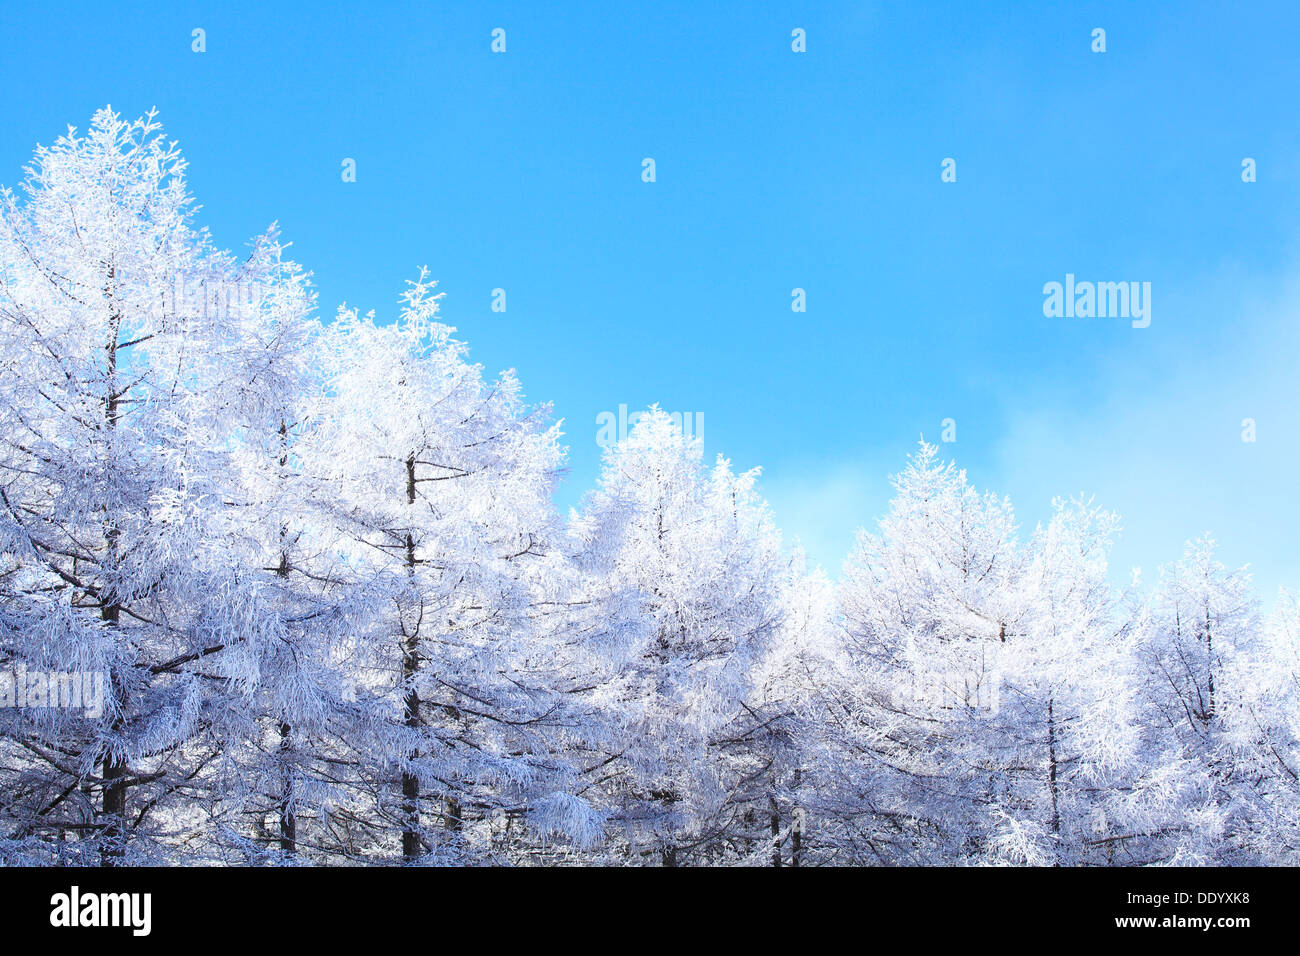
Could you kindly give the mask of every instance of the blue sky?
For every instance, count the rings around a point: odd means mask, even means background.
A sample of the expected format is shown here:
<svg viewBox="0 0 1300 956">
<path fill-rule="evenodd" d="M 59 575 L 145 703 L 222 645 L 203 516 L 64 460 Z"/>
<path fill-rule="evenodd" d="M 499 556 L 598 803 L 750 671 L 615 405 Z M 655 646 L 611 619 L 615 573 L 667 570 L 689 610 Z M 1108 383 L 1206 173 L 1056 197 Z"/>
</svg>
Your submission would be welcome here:
<svg viewBox="0 0 1300 956">
<path fill-rule="evenodd" d="M 957 442 L 944 446 L 978 485 L 1010 494 L 1027 527 L 1046 515 L 1052 496 L 1089 491 L 1126 518 L 1115 564 L 1153 573 L 1191 537 L 1212 530 L 1228 564 L 1252 563 L 1262 592 L 1300 583 L 1300 510 L 1294 505 L 1300 438 L 1297 235 L 1300 176 L 1298 9 L 1291 3 L 565 3 L 282 3 L 6 4 L 0 29 L 0 70 L 6 94 L 0 133 L 0 182 L 15 184 L 32 150 L 107 103 L 133 117 L 154 106 L 191 161 L 191 183 L 218 244 L 236 249 L 274 218 L 314 276 L 327 314 L 341 302 L 392 315 L 403 280 L 427 263 L 445 291 L 444 315 L 488 370 L 517 367 L 530 399 L 551 402 L 566 422 L 571 468 L 558 502 L 572 505 L 597 476 L 596 415 L 625 405 L 703 414 L 707 453 L 724 452 L 739 468 L 760 465 L 781 526 L 835 572 L 853 535 L 886 509 L 889 480 L 922 433 L 937 441 L 945 417 L 957 420 Z M 1136 330 L 1120 318 L 1044 318 L 1042 286 L 1069 273 L 1084 279 L 1152 283 L 1152 325 Z M 944 157 L 957 160 L 957 183 L 939 181 Z M 1241 182 L 1242 158 L 1257 160 L 1258 182 Z M 1241 442 L 1241 419 L 1256 419 L 1258 441 Z M 792 288 L 806 289 L 807 312 L 790 311 Z M 790 51 L 793 28 L 806 30 L 807 53 Z M 356 159 L 357 182 L 341 182 L 342 159 Z M 495 27 L 506 29 L 506 53 L 489 51 Z M 641 181 L 642 158 L 655 158 L 657 182 Z M 207 52 L 191 52 L 192 29 L 206 30 Z M 1106 53 L 1091 52 L 1093 28 L 1106 29 Z M 495 287 L 507 291 L 507 312 L 490 310 Z"/>
</svg>

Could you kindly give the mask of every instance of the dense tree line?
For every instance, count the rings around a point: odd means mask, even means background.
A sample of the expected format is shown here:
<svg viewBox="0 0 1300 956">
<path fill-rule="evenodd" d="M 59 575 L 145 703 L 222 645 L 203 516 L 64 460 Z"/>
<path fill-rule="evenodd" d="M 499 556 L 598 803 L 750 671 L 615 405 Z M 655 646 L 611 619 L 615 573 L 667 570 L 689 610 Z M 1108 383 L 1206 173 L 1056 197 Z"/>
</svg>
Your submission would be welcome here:
<svg viewBox="0 0 1300 956">
<path fill-rule="evenodd" d="M 1057 501 L 1051 521 L 1022 537 L 1009 500 L 980 492 L 924 442 L 895 480 L 895 497 L 875 533 L 861 532 L 837 585 L 784 545 L 752 471 L 737 473 L 654 407 L 606 454 L 598 487 L 567 517 L 551 504 L 565 453 L 549 408 L 528 406 L 513 372 L 489 381 L 438 317 L 439 296 L 425 271 L 408 283 L 398 315 L 381 319 L 346 308 L 321 322 L 308 274 L 288 259 L 274 225 L 239 258 L 217 249 L 196 222 L 182 157 L 151 115 L 131 123 L 108 110 L 36 153 L 21 190 L 0 193 L 0 675 L 69 674 L 103 676 L 101 712 L 34 700 L 0 706 L 0 862 L 41 864 L 542 863 L 666 865 L 1297 863 L 1300 837 L 1300 603 L 1285 591 L 1265 618 L 1246 574 L 1216 562 L 1211 540 L 1194 541 L 1151 587 L 1112 588 L 1107 558 L 1120 521 L 1088 500 Z"/>
</svg>

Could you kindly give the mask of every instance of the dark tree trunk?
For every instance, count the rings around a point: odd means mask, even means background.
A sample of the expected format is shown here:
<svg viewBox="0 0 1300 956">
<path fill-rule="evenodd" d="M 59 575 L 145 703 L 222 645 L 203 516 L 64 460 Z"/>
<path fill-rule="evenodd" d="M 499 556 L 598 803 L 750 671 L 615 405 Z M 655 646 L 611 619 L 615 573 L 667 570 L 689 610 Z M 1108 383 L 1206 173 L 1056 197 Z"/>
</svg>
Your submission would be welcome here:
<svg viewBox="0 0 1300 956">
<path fill-rule="evenodd" d="M 293 856 L 296 852 L 296 817 L 293 809 L 294 797 L 292 758 L 293 746 L 291 725 L 282 719 L 278 728 L 280 739 L 280 755 L 283 773 L 279 807 L 279 823 L 280 845 L 282 852 Z M 281 551 L 276 573 L 279 578 L 287 578 L 289 573 L 289 557 L 286 549 L 287 529 L 282 526 L 280 530 Z M 279 430 L 282 450 L 279 462 L 283 474 L 288 462 L 287 439 L 287 423 L 282 419 Z"/>
<path fill-rule="evenodd" d="M 1207 604 L 1205 615 L 1205 628 L 1207 652 L 1208 696 L 1207 722 L 1213 720 L 1216 710 L 1215 691 L 1214 664 L 1210 612 Z"/>
<path fill-rule="evenodd" d="M 104 825 L 100 850 L 101 866 L 118 866 L 125 852 L 128 766 L 124 759 L 106 753 L 103 759 L 102 777 L 103 781 L 102 812 Z M 100 597 L 101 619 L 113 629 L 120 625 L 121 606 L 117 599 L 116 584 L 112 579 L 118 565 L 120 531 L 109 516 L 107 501 L 105 505 L 105 576 Z M 116 378 L 118 338 L 122 315 L 114 311 L 109 320 L 109 332 L 105 348 L 106 356 L 105 427 L 111 434 L 118 426 L 120 397 Z M 123 703 L 121 677 L 114 671 L 110 676 L 110 684 L 119 705 Z M 110 266 L 108 274 L 109 284 L 105 291 L 111 296 L 116 270 Z M 114 720 L 113 730 L 116 735 L 124 729 L 124 718 L 120 716 Z"/>
<path fill-rule="evenodd" d="M 777 801 L 773 794 L 769 798 L 770 820 L 770 829 L 772 840 L 771 858 L 773 867 L 780 867 L 782 863 L 780 848 L 780 819 Z"/>
<path fill-rule="evenodd" d="M 402 773 L 402 782 L 404 829 L 402 838 L 403 856 L 408 861 L 420 856 L 419 819 L 419 781 L 417 776 L 408 770 Z M 404 706 L 404 724 L 413 730 L 420 726 L 420 699 L 413 684 L 419 668 L 418 651 L 418 629 L 404 636 L 402 671 L 403 683 L 407 690 Z M 407 477 L 407 504 L 414 505 L 416 497 L 415 460 L 413 453 L 406 461 Z M 409 573 L 413 574 L 416 563 L 414 535 L 408 530 L 406 537 L 406 561 Z M 411 752 L 411 760 L 419 757 L 418 749 Z"/>
<path fill-rule="evenodd" d="M 280 807 L 280 848 L 285 853 L 291 855 L 296 854 L 296 819 L 293 809 L 293 783 L 291 757 L 292 751 L 292 729 L 287 723 L 281 722 L 279 726 L 281 760 L 283 764 L 283 774 Z"/>
<path fill-rule="evenodd" d="M 118 866 L 125 852 L 127 801 L 127 785 L 128 763 L 110 754 L 104 756 L 102 775 L 103 781 L 102 814 L 104 823 L 100 853 L 101 866 Z M 117 604 L 103 607 L 101 612 L 102 618 L 113 626 L 118 624 L 120 608 Z M 121 683 L 115 670 L 109 677 L 116 697 L 121 700 Z M 120 733 L 124 726 L 123 718 L 119 717 L 113 721 L 114 733 Z"/>
<path fill-rule="evenodd" d="M 792 816 L 791 851 L 791 867 L 799 867 L 801 862 L 802 842 L 804 814 L 801 808 L 797 806 Z M 794 786 L 795 796 L 797 801 L 801 782 L 802 770 L 794 769 Z"/>
<path fill-rule="evenodd" d="M 1051 825 L 1053 833 L 1059 835 L 1060 829 L 1058 786 L 1058 765 L 1056 749 L 1054 710 L 1054 700 L 1049 698 L 1047 710 L 1048 722 L 1049 774 L 1049 783 L 1052 811 Z"/>
</svg>

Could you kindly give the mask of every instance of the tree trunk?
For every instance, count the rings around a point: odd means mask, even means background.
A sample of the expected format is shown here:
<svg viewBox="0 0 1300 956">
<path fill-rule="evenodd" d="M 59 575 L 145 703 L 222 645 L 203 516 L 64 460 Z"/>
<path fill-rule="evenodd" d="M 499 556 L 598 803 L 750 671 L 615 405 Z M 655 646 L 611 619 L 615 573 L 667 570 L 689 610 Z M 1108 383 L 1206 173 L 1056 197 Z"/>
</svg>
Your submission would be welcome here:
<svg viewBox="0 0 1300 956">
<path fill-rule="evenodd" d="M 100 865 L 110 867 L 119 865 L 125 852 L 126 830 L 127 792 L 126 779 L 128 772 L 128 766 L 125 760 L 106 754 L 103 760 L 102 776 L 103 780 L 102 814 L 104 821 L 100 851 Z M 102 618 L 113 626 L 117 626 L 120 609 L 119 605 L 105 605 L 101 611 Z M 121 700 L 122 686 L 118 675 L 115 669 L 110 676 L 110 683 L 117 700 Z M 119 717 L 112 724 L 114 733 L 120 733 L 124 726 L 123 718 Z"/>
<path fill-rule="evenodd" d="M 801 862 L 802 840 L 804 821 L 804 811 L 797 805 L 792 815 L 792 828 L 791 839 L 792 843 L 791 862 L 792 867 L 799 867 Z M 798 797 L 802 773 L 801 769 L 794 769 L 794 787 L 796 802 Z"/>
<path fill-rule="evenodd" d="M 102 814 L 104 821 L 100 851 L 101 866 L 117 866 L 125 852 L 128 766 L 125 760 L 108 753 L 103 757 L 103 777 Z M 121 607 L 116 595 L 116 583 L 112 580 L 118 564 L 120 531 L 109 516 L 107 501 L 104 506 L 105 516 L 105 573 L 100 597 L 101 619 L 114 629 L 119 626 Z M 106 389 L 104 401 L 105 428 L 111 434 L 117 427 L 119 415 L 119 398 L 116 375 L 118 336 L 122 316 L 115 311 L 110 316 L 108 337 L 105 345 L 106 359 Z M 110 685 L 120 708 L 124 705 L 120 675 L 114 670 L 110 675 Z M 124 717 L 118 716 L 111 725 L 115 736 L 124 729 Z M 109 285 L 105 291 L 111 297 L 116 270 L 110 266 L 108 274 Z"/>
<path fill-rule="evenodd" d="M 1049 698 L 1047 710 L 1048 722 L 1049 776 L 1049 786 L 1052 810 L 1051 824 L 1053 833 L 1059 836 L 1060 826 L 1058 795 L 1058 764 L 1056 750 L 1054 710 L 1054 700 Z"/>
<path fill-rule="evenodd" d="M 402 777 L 404 828 L 402 842 L 404 860 L 410 861 L 420 855 L 419 822 L 419 783 L 417 775 L 405 770 Z M 404 637 L 402 671 L 403 684 L 407 689 L 404 707 L 404 724 L 413 730 L 420 726 L 420 700 L 413 683 L 419 669 L 418 652 L 418 630 L 413 630 Z M 406 461 L 407 477 L 407 504 L 414 505 L 416 498 L 415 461 L 413 453 Z M 409 574 L 413 575 L 416 563 L 414 537 L 409 529 L 406 535 L 406 561 Z M 417 748 L 411 752 L 411 759 L 418 758 L 419 752 Z"/>
<path fill-rule="evenodd" d="M 282 852 L 291 856 L 296 854 L 296 819 L 293 808 L 294 798 L 292 759 L 292 726 L 282 719 L 278 728 L 280 739 L 280 755 L 283 772 L 279 808 L 280 847 Z M 276 569 L 277 577 L 288 578 L 289 560 L 286 548 L 287 530 L 283 525 L 280 530 L 281 549 L 279 562 Z M 279 461 L 282 473 L 288 462 L 287 439 L 287 424 L 282 418 L 279 431 L 282 449 Z"/>
<path fill-rule="evenodd" d="M 281 759 L 283 766 L 283 773 L 280 806 L 280 821 L 279 830 L 281 851 L 293 856 L 296 852 L 296 819 L 293 809 L 293 781 L 291 760 L 292 748 L 292 731 L 290 725 L 281 721 L 279 725 Z"/>
<path fill-rule="evenodd" d="M 1216 711 L 1215 692 L 1214 667 L 1210 612 L 1207 603 L 1205 615 L 1205 626 L 1207 653 L 1208 690 L 1208 700 L 1207 723 L 1213 720 Z"/>
<path fill-rule="evenodd" d="M 776 797 L 772 794 L 769 798 L 770 818 L 770 829 L 772 840 L 771 858 L 773 867 L 780 867 L 782 863 L 780 849 L 780 818 Z"/>
</svg>

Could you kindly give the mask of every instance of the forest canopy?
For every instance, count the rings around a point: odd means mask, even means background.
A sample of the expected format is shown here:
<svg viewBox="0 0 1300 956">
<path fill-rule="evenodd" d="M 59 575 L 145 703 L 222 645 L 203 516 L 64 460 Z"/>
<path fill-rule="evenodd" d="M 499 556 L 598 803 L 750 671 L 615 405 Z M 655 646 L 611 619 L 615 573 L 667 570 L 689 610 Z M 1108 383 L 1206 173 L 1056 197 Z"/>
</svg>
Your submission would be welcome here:
<svg viewBox="0 0 1300 956">
<path fill-rule="evenodd" d="M 1114 587 L 1107 562 L 1121 519 L 1088 498 L 1057 500 L 1046 524 L 1021 529 L 1008 499 L 980 490 L 924 441 L 896 476 L 888 514 L 858 537 L 835 582 L 783 540 L 754 470 L 740 472 L 655 406 L 606 449 L 598 485 L 566 516 L 552 502 L 566 450 L 550 407 L 529 405 L 513 371 L 489 379 L 439 317 L 440 296 L 427 269 L 408 280 L 394 317 L 343 308 L 321 319 L 309 274 L 290 258 L 274 223 L 240 257 L 219 249 L 197 222 L 183 156 L 152 113 L 132 122 L 107 109 L 36 153 L 20 188 L 0 191 L 0 863 L 39 865 L 439 863 L 680 865 L 1049 864 L 1297 864 L 1300 855 L 1300 602 L 1284 590 L 1266 615 L 1245 571 L 1223 566 L 1209 537 L 1189 543 L 1149 586 Z"/>
</svg>

